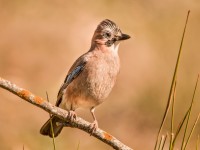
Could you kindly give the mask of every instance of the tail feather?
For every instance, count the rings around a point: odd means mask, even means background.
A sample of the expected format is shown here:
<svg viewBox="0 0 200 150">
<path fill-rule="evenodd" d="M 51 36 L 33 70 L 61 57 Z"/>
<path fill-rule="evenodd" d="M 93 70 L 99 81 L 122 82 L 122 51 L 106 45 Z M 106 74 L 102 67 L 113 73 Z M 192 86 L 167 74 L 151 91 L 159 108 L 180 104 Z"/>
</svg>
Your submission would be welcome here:
<svg viewBox="0 0 200 150">
<path fill-rule="evenodd" d="M 52 125 L 54 136 L 55 137 L 57 137 L 60 133 L 63 127 L 62 123 L 63 121 L 59 118 L 55 116 L 52 116 L 42 127 L 40 130 L 40 133 L 43 135 L 48 136 L 52 138 L 53 136 L 51 128 L 51 124 L 50 120 L 52 121 Z"/>
</svg>

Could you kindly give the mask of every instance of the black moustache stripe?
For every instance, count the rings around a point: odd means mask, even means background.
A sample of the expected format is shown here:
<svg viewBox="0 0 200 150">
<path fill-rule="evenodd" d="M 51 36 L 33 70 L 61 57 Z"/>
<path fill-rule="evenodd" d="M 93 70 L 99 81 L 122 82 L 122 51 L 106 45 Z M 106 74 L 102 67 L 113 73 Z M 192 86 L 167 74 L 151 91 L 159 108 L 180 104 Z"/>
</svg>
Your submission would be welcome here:
<svg viewBox="0 0 200 150">
<path fill-rule="evenodd" d="M 114 37 L 113 39 L 107 41 L 105 44 L 109 47 L 117 41 Z"/>
</svg>

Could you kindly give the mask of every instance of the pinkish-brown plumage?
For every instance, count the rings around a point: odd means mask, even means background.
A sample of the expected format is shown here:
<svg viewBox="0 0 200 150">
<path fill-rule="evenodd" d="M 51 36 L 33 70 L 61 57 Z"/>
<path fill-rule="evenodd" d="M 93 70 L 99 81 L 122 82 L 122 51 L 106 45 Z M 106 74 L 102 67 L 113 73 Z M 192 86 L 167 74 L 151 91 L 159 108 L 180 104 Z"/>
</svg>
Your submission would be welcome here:
<svg viewBox="0 0 200 150">
<path fill-rule="evenodd" d="M 69 117 L 71 120 L 76 119 L 76 115 L 74 111 L 79 107 L 90 108 L 94 121 L 91 125 L 91 132 L 94 132 L 98 126 L 98 124 L 94 112 L 96 106 L 102 103 L 111 91 L 115 83 L 118 72 L 119 72 L 120 64 L 118 53 L 119 41 L 128 39 L 130 36 L 123 34 L 117 25 L 113 22 L 107 19 L 100 23 L 95 31 L 92 39 L 91 46 L 90 50 L 86 53 L 79 57 L 71 67 L 65 80 L 59 91 L 56 106 L 57 106 L 69 111 Z M 61 131 L 63 127 L 62 120 L 53 115 L 52 119 L 54 131 L 54 135 L 57 136 Z M 49 119 L 43 126 L 40 131 L 41 134 L 46 135 L 52 136 L 50 128 L 50 124 Z"/>
</svg>

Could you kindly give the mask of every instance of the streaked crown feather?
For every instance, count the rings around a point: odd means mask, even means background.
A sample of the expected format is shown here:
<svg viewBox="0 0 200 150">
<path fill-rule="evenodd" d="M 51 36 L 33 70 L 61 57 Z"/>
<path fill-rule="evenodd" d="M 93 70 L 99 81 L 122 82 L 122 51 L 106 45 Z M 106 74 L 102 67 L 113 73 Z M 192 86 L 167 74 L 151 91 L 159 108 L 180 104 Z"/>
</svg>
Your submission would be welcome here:
<svg viewBox="0 0 200 150">
<path fill-rule="evenodd" d="M 106 19 L 102 21 L 97 27 L 96 32 L 101 32 L 102 30 L 109 29 L 114 32 L 120 32 L 120 28 L 112 21 L 108 19 Z"/>
</svg>

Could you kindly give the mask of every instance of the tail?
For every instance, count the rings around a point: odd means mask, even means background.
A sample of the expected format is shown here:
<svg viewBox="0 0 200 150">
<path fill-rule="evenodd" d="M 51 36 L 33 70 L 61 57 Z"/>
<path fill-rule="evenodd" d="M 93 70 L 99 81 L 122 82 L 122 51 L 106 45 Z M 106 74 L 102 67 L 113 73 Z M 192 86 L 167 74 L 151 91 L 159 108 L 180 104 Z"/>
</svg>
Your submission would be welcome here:
<svg viewBox="0 0 200 150">
<path fill-rule="evenodd" d="M 52 116 L 42 127 L 40 130 L 40 133 L 43 135 L 48 136 L 52 138 L 53 136 L 51 126 L 51 122 L 52 120 L 52 125 L 54 136 L 55 137 L 57 137 L 60 133 L 63 127 L 64 127 L 62 123 L 63 121 L 57 117 L 56 116 Z"/>
</svg>

